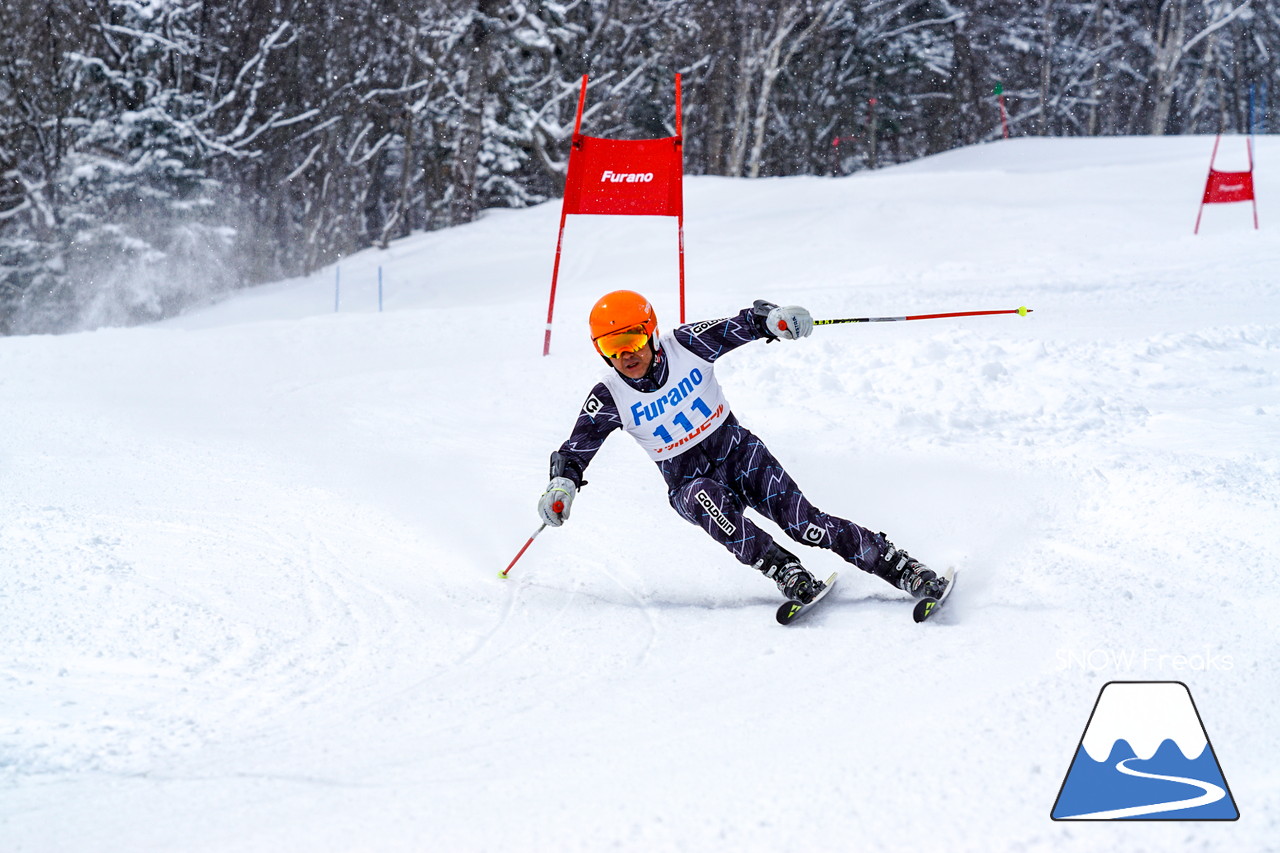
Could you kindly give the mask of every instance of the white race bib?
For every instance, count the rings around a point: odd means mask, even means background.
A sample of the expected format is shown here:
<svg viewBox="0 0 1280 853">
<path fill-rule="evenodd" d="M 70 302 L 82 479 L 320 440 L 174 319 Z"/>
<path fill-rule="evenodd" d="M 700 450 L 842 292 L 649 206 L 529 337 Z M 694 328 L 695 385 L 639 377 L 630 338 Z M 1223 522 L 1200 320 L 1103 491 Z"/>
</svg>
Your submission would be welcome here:
<svg viewBox="0 0 1280 853">
<path fill-rule="evenodd" d="M 704 440 L 727 419 L 730 409 L 714 371 L 714 364 L 700 358 L 679 344 L 672 335 L 664 334 L 659 339 L 667 360 L 668 378 L 662 389 L 648 393 L 635 390 L 612 368 L 604 381 L 612 394 L 625 430 L 643 447 L 652 459 L 659 461 L 679 455 Z"/>
</svg>

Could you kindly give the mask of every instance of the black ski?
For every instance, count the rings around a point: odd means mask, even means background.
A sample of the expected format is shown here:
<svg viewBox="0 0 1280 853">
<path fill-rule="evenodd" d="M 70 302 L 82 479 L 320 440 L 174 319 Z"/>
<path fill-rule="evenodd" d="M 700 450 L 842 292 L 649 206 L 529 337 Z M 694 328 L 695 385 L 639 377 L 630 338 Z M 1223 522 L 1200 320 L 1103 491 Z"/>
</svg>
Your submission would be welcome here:
<svg viewBox="0 0 1280 853">
<path fill-rule="evenodd" d="M 913 618 L 916 623 L 924 622 L 935 615 L 944 605 L 954 588 L 957 572 L 953 571 L 948 577 L 948 583 L 941 596 L 936 598 L 927 596 L 918 600 L 913 609 Z"/>
<path fill-rule="evenodd" d="M 811 601 L 806 604 L 798 601 L 789 600 L 780 605 L 776 613 L 777 621 L 783 625 L 789 624 L 814 607 L 830 592 L 837 578 L 837 573 L 832 573 L 825 583 L 823 587 Z"/>
</svg>

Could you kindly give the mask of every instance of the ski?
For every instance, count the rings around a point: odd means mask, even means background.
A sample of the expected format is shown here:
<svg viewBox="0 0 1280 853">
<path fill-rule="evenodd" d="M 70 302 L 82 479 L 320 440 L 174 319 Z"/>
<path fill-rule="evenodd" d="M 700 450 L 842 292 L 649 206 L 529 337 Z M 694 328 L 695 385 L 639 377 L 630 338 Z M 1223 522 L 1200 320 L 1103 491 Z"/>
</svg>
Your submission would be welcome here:
<svg viewBox="0 0 1280 853">
<path fill-rule="evenodd" d="M 913 609 L 913 618 L 916 623 L 924 622 L 941 610 L 954 588 L 957 572 L 953 571 L 947 577 L 948 583 L 941 596 L 936 598 L 927 596 L 918 600 Z"/>
<path fill-rule="evenodd" d="M 776 617 L 779 624 L 786 625 L 791 623 L 819 603 L 831 590 L 837 578 L 837 573 L 832 573 L 816 596 L 807 604 L 797 601 L 789 600 L 780 605 L 776 613 Z"/>
</svg>

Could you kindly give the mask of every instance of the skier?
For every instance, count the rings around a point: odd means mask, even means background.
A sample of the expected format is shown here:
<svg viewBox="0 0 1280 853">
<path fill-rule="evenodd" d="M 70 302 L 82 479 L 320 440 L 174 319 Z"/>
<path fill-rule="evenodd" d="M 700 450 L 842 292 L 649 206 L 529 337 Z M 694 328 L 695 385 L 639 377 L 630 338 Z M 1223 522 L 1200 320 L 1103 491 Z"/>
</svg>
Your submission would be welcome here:
<svg viewBox="0 0 1280 853">
<path fill-rule="evenodd" d="M 551 456 L 549 483 L 537 506 L 544 523 L 557 527 L 569 518 L 572 501 L 585 482 L 584 472 L 608 435 L 617 428 L 627 430 L 657 464 L 667 484 L 670 504 L 685 519 L 703 529 L 741 561 L 774 580 L 785 598 L 807 604 L 825 587 L 798 560 L 743 514 L 748 506 L 774 521 L 796 542 L 830 550 L 862 570 L 874 574 L 916 597 L 940 597 L 948 582 L 879 534 L 815 508 L 759 438 L 742 426 L 732 412 L 715 375 L 715 362 L 729 351 L 754 340 L 791 340 L 811 334 L 813 322 L 808 310 L 797 306 L 782 307 L 760 300 L 732 317 L 679 326 L 671 333 L 659 335 L 656 317 L 647 298 L 625 289 L 604 295 L 588 316 L 592 342 L 611 370 L 589 393 L 570 436 Z"/>
</svg>

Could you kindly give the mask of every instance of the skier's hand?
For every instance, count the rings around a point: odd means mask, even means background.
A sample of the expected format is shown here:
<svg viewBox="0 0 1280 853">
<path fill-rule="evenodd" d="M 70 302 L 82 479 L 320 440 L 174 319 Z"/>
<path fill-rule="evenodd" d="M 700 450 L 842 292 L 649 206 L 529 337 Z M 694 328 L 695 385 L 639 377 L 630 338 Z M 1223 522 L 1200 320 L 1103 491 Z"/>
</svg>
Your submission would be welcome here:
<svg viewBox="0 0 1280 853">
<path fill-rule="evenodd" d="M 546 489 L 539 500 L 538 511 L 543 521 L 548 525 L 555 527 L 561 526 L 569 517 L 572 502 L 576 494 L 577 488 L 572 481 L 564 477 L 556 477 L 551 479 Z"/>
<path fill-rule="evenodd" d="M 805 308 L 797 306 L 772 307 L 765 319 L 766 332 L 775 338 L 790 340 L 807 336 L 811 333 L 814 325 L 811 315 Z"/>
</svg>

